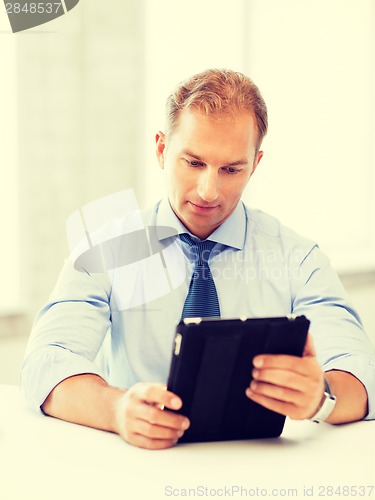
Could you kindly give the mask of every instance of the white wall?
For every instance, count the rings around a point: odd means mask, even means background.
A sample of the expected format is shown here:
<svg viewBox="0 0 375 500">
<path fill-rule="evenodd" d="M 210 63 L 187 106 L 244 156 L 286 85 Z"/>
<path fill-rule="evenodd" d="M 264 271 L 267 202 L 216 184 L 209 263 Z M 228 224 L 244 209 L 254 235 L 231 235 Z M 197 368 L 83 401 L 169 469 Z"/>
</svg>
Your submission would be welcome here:
<svg viewBox="0 0 375 500">
<path fill-rule="evenodd" d="M 375 2 L 371 0 L 288 0 L 280 2 L 276 0 L 252 0 L 249 4 L 249 28 L 250 48 L 248 62 L 248 71 L 260 85 L 269 107 L 270 129 L 264 148 L 266 153 L 246 199 L 277 214 L 295 229 L 317 240 L 332 259 L 337 270 L 345 272 L 361 271 L 375 267 L 375 86 Z"/>
<path fill-rule="evenodd" d="M 0 270 L 1 282 L 8 286 L 0 286 L 0 314 L 9 314 L 22 307 L 20 281 L 20 271 L 19 267 L 20 255 L 19 212 L 19 192 L 17 124 L 17 40 L 10 36 L 2 36 L 0 42 L 1 71 L 0 86 L 0 149 L 1 153 L 0 164 L 0 225 L 1 229 L 0 250 Z M 7 29 L 7 19 L 4 13 L 0 12 L 0 31 Z"/>
</svg>

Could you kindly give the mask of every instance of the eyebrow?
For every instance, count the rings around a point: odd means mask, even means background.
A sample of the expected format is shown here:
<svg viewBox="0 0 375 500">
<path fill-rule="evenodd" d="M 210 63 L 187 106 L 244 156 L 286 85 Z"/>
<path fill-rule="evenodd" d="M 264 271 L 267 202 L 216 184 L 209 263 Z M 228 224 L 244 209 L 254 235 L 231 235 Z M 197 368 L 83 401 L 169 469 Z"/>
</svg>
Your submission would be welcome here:
<svg viewBox="0 0 375 500">
<path fill-rule="evenodd" d="M 232 167 L 237 166 L 244 165 L 248 164 L 248 160 L 244 159 L 242 159 L 240 160 L 228 163 L 224 162 L 222 166 L 228 167 Z M 200 157 L 200 156 L 193 153 L 187 150 L 186 149 L 183 153 L 195 159 L 204 163 L 206 163 L 203 158 Z"/>
</svg>

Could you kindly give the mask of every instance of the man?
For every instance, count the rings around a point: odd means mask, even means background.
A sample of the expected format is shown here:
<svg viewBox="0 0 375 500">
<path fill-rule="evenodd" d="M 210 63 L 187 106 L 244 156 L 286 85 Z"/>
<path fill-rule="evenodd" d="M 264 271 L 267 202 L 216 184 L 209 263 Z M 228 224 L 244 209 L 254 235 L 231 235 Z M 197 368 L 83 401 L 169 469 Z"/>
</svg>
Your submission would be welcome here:
<svg viewBox="0 0 375 500">
<path fill-rule="evenodd" d="M 374 417 L 375 360 L 372 347 L 335 274 L 315 243 L 300 237 L 264 213 L 246 208 L 239 199 L 262 157 L 261 144 L 267 129 L 267 110 L 258 89 L 248 77 L 231 71 L 210 70 L 195 76 L 180 85 L 168 100 L 166 131 L 156 134 L 156 150 L 159 163 L 165 175 L 168 198 L 142 215 L 149 226 L 171 226 L 180 234 L 188 233 L 192 239 L 212 240 L 220 252 L 210 263 L 216 286 L 221 317 L 305 314 L 312 322 L 303 358 L 283 355 L 263 355 L 253 358 L 253 381 L 246 393 L 249 398 L 266 407 L 295 419 L 313 418 L 323 405 L 328 381 L 337 403 L 325 420 L 333 424 Z M 119 270 L 114 269 L 109 280 L 86 269 L 81 273 L 68 261 L 48 305 L 41 311 L 35 325 L 22 371 L 22 387 L 31 405 L 55 417 L 97 428 L 116 432 L 131 444 L 147 448 L 158 449 L 173 446 L 188 427 L 190 422 L 184 417 L 168 410 L 181 408 L 182 401 L 167 390 L 165 385 L 171 354 L 172 338 L 188 292 L 190 276 L 172 291 L 149 302 L 126 308 L 116 307 L 114 301 L 116 282 L 131 290 L 148 277 L 143 275 L 120 280 Z M 111 331 L 108 375 L 104 375 L 93 363 L 109 327 Z M 180 243 L 188 269 L 192 270 L 185 243 Z M 159 236 L 159 245 L 170 245 L 170 239 Z"/>
</svg>

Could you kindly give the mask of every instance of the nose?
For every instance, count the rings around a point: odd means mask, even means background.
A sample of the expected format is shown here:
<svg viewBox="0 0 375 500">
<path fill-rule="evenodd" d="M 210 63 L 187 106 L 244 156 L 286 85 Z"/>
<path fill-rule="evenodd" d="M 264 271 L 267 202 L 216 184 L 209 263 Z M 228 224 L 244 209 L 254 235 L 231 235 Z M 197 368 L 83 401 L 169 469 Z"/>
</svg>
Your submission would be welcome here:
<svg viewBox="0 0 375 500">
<path fill-rule="evenodd" d="M 197 191 L 201 199 L 209 203 L 215 201 L 218 197 L 219 193 L 219 189 L 218 182 L 219 184 L 218 174 L 217 170 L 208 167 L 201 172 L 199 179 Z"/>
</svg>

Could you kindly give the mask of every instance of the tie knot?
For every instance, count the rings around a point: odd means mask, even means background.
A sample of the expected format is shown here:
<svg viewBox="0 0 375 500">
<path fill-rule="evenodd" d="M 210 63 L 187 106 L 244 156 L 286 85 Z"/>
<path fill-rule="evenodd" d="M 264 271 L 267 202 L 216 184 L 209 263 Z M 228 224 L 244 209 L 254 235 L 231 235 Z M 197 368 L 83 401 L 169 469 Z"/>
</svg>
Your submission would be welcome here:
<svg viewBox="0 0 375 500">
<path fill-rule="evenodd" d="M 192 250 L 193 250 L 195 254 L 195 258 L 198 260 L 197 264 L 201 265 L 208 262 L 211 252 L 213 248 L 216 244 L 216 242 L 208 240 L 199 241 L 194 239 L 188 234 L 185 233 L 180 235 L 180 239 L 189 245 Z"/>
</svg>

